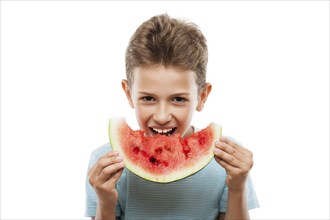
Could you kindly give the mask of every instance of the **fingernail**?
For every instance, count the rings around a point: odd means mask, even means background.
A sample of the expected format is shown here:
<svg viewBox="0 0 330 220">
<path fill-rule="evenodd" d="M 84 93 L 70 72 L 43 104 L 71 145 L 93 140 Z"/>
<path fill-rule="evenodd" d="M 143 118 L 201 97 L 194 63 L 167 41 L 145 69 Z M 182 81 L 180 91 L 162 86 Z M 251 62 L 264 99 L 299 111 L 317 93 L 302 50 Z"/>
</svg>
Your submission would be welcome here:
<svg viewBox="0 0 330 220">
<path fill-rule="evenodd" d="M 220 146 L 220 142 L 219 141 L 215 141 L 215 144 L 218 148 Z"/>
<path fill-rule="evenodd" d="M 116 158 L 118 162 L 123 160 L 122 159 L 120 156 L 119 156 Z"/>
<path fill-rule="evenodd" d="M 214 154 L 216 154 L 220 153 L 220 149 L 216 148 L 214 150 Z"/>
</svg>

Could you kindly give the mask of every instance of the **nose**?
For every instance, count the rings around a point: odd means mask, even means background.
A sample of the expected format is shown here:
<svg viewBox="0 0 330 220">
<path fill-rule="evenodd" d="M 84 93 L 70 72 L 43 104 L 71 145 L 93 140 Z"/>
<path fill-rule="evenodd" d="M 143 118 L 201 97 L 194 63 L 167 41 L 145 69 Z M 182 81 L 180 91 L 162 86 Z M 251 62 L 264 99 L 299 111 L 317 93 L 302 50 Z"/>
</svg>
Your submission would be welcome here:
<svg viewBox="0 0 330 220">
<path fill-rule="evenodd" d="M 170 108 L 165 104 L 167 103 L 160 103 L 157 108 L 155 114 L 154 112 L 153 118 L 157 123 L 161 124 L 165 124 L 171 120 L 172 118 L 172 113 L 171 115 Z"/>
</svg>

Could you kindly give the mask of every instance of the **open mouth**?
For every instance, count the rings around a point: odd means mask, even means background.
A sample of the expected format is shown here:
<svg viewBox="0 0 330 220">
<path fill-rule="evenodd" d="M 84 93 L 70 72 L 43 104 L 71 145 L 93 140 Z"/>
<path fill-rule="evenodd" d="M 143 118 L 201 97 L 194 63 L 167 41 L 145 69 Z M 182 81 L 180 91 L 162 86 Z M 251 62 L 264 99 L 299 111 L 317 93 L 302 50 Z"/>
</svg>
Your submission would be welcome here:
<svg viewBox="0 0 330 220">
<path fill-rule="evenodd" d="M 176 129 L 177 128 L 163 129 L 159 129 L 150 127 L 150 129 L 155 135 L 159 134 L 162 135 L 171 136 L 174 132 Z"/>
</svg>

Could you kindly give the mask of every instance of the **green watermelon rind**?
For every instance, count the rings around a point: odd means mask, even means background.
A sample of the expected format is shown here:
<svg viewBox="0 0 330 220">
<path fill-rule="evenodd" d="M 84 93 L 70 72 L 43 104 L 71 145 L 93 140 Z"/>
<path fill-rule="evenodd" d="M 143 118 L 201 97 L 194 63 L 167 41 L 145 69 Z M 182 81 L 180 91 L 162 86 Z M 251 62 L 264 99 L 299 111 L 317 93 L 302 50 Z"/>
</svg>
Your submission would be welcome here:
<svg viewBox="0 0 330 220">
<path fill-rule="evenodd" d="M 211 162 L 214 156 L 213 149 L 214 151 L 214 146 L 209 148 L 209 153 L 204 156 L 202 156 L 194 166 L 180 170 L 172 171 L 171 174 L 157 175 L 147 172 L 138 166 L 131 162 L 122 149 L 120 143 L 118 131 L 120 130 L 118 127 L 126 123 L 125 117 L 114 117 L 109 119 L 109 124 L 108 128 L 109 140 L 113 151 L 117 151 L 122 158 L 124 159 L 125 167 L 132 172 L 141 177 L 147 180 L 160 183 L 167 183 L 176 181 L 187 177 L 192 175 L 196 173 L 202 169 Z M 217 140 L 219 140 L 222 134 L 222 127 L 215 123 L 211 123 L 212 128 L 214 136 L 212 143 L 213 143 Z"/>
</svg>

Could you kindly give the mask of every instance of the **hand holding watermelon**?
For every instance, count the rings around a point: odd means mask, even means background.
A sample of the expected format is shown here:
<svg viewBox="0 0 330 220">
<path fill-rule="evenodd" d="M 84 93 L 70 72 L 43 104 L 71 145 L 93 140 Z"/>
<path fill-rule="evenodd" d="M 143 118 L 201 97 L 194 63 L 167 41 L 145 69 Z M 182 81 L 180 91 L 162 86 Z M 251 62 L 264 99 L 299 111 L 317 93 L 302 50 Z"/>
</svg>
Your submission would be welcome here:
<svg viewBox="0 0 330 220">
<path fill-rule="evenodd" d="M 118 194 L 115 185 L 118 180 L 123 172 L 124 164 L 122 160 L 119 156 L 118 152 L 112 151 L 102 156 L 90 170 L 89 173 L 89 181 L 91 185 L 94 189 L 97 194 L 99 201 L 100 205 L 108 208 L 113 206 L 113 211 L 115 210 L 115 206 L 118 199 Z"/>
<path fill-rule="evenodd" d="M 226 183 L 230 191 L 244 191 L 247 178 L 251 169 L 253 165 L 253 157 L 252 152 L 236 143 L 235 143 L 227 138 L 221 136 L 220 142 L 216 142 L 214 151 L 215 159 L 227 172 Z"/>
</svg>

